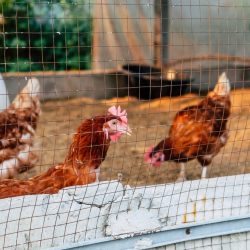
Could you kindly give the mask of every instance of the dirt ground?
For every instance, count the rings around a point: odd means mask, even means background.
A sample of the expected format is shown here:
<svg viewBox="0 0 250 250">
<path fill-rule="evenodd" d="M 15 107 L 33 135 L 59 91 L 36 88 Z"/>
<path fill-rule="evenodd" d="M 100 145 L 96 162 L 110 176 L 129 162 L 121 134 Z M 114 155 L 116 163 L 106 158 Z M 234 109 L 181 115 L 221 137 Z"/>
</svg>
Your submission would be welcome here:
<svg viewBox="0 0 250 250">
<path fill-rule="evenodd" d="M 133 134 L 130 138 L 125 136 L 117 143 L 113 143 L 109 149 L 108 155 L 101 167 L 101 180 L 108 180 L 117 179 L 118 173 L 123 173 L 123 184 L 138 185 L 144 185 L 173 182 L 176 180 L 180 169 L 176 163 L 168 162 L 164 163 L 161 168 L 155 168 L 143 163 L 143 155 L 148 146 L 155 144 L 166 136 L 175 113 L 180 109 L 198 102 L 202 97 L 190 94 L 181 97 L 165 98 L 149 101 L 138 100 L 134 98 L 116 98 L 109 100 L 96 100 L 85 98 L 70 99 L 66 100 L 47 101 L 42 104 L 42 114 L 39 122 L 35 146 L 40 158 L 39 162 L 36 167 L 25 173 L 20 174 L 18 178 L 25 179 L 44 171 L 53 165 L 63 161 L 73 134 L 83 119 L 105 113 L 108 107 L 117 104 L 128 110 L 129 123 L 133 130 Z M 214 159 L 208 170 L 208 176 L 213 177 L 246 173 L 250 172 L 250 90 L 241 89 L 232 92 L 231 98 L 232 102 L 232 112 L 228 126 L 230 133 L 230 137 L 228 143 Z M 186 170 L 188 180 L 199 179 L 201 170 L 196 159 L 187 163 Z"/>
</svg>

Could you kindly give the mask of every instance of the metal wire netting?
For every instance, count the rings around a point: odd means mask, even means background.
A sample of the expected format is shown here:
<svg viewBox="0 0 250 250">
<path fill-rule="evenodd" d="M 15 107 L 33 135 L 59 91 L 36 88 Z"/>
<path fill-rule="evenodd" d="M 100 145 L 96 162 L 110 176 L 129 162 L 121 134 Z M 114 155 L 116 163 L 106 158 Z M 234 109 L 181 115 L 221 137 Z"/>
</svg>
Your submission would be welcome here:
<svg viewBox="0 0 250 250">
<path fill-rule="evenodd" d="M 85 248 L 129 249 L 248 249 L 249 241 L 247 222 L 249 214 L 250 161 L 249 148 L 250 132 L 249 111 L 250 101 L 249 49 L 250 6 L 248 1 L 163 1 L 144 0 L 134 1 L 88 0 L 62 1 L 14 1 L 2 0 L 0 4 L 0 68 L 2 75 L 0 82 L 1 107 L 0 120 L 0 214 L 0 249 L 22 249 L 73 248 L 76 243 Z M 114 106 L 127 110 L 128 123 L 132 130 L 132 136 L 125 135 L 129 130 L 121 114 L 118 120 L 126 129 L 118 135 L 118 141 L 112 138 L 107 130 L 108 109 Z M 76 130 L 85 120 L 93 121 L 100 114 L 106 123 L 95 131 L 95 126 L 88 132 Z M 173 134 L 170 147 L 165 140 L 161 149 L 157 144 L 169 136 L 174 127 L 188 126 L 184 134 Z M 87 134 L 92 138 L 85 144 L 72 144 L 78 134 L 80 139 Z M 211 93 L 225 72 L 218 98 Z M 227 77 L 231 88 L 230 94 L 231 108 L 224 96 L 228 96 Z M 76 160 L 68 161 L 71 150 L 78 152 Z M 90 155 L 81 153 L 83 148 L 91 151 Z M 93 152 L 101 148 L 102 154 L 97 156 Z M 99 133 L 103 136 L 100 141 L 94 139 Z M 176 114 L 185 122 L 175 121 Z M 208 99 L 203 106 L 196 106 Z M 201 179 L 206 167 L 205 178 Z"/>
</svg>

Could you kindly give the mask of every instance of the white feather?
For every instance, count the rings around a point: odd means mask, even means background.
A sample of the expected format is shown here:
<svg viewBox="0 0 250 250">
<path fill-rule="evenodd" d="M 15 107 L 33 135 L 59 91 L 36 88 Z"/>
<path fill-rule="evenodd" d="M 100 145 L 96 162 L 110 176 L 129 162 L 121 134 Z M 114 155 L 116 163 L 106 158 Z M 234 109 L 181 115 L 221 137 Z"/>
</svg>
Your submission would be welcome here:
<svg viewBox="0 0 250 250">
<path fill-rule="evenodd" d="M 18 159 L 22 161 L 28 161 L 29 159 L 29 154 L 31 149 L 30 146 L 29 146 L 26 144 L 24 149 L 19 152 L 17 156 Z"/>
<path fill-rule="evenodd" d="M 228 95 L 230 92 L 230 88 L 231 90 L 229 79 L 227 77 L 225 72 L 223 72 L 219 77 L 218 81 L 214 89 L 214 91 L 217 95 L 224 96 Z"/>
<path fill-rule="evenodd" d="M 27 84 L 24 90 L 24 93 L 28 93 L 31 96 L 36 96 L 38 95 L 40 91 L 40 87 L 39 80 L 36 78 L 32 78 L 30 79 L 29 79 Z"/>
<path fill-rule="evenodd" d="M 0 75 L 0 111 L 6 109 L 9 105 L 10 104 L 9 99 L 8 93 L 6 87 L 6 85 L 3 78 L 1 74 Z"/>
<path fill-rule="evenodd" d="M 13 175 L 13 174 L 16 170 L 17 164 L 18 164 L 18 160 L 15 158 L 14 158 L 7 160 L 3 161 L 0 165 L 0 178 L 8 178 Z"/>
</svg>

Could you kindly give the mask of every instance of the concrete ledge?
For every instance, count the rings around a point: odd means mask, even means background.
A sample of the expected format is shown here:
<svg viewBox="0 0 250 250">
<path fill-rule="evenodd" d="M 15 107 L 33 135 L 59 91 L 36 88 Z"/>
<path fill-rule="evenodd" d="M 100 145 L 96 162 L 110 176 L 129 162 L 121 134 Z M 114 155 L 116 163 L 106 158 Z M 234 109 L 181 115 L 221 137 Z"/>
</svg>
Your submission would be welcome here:
<svg viewBox="0 0 250 250">
<path fill-rule="evenodd" d="M 106 99 L 116 97 L 130 96 L 133 92 L 133 84 L 130 83 L 127 73 L 125 72 L 119 67 L 118 69 L 104 70 L 69 71 L 49 72 L 6 73 L 2 74 L 10 97 L 10 101 L 12 101 L 18 92 L 23 88 L 26 83 L 28 78 L 32 76 L 38 78 L 41 84 L 42 90 L 41 96 L 42 100 L 78 97 L 88 97 L 98 99 Z M 232 89 L 242 88 L 246 88 L 250 87 L 250 66 L 239 65 L 235 65 L 220 65 L 219 67 L 183 69 L 181 72 L 189 75 L 194 81 L 186 88 L 186 93 L 194 92 L 192 93 L 204 94 L 213 89 L 217 81 L 219 74 L 224 71 L 227 72 L 228 77 L 230 80 Z"/>
<path fill-rule="evenodd" d="M 123 73 L 117 70 L 88 70 L 90 71 L 48 72 L 44 72 L 10 73 L 6 73 L 2 75 L 6 83 L 6 85 L 11 101 L 13 100 L 16 95 L 25 85 L 30 77 L 35 77 L 39 79 L 41 86 L 41 99 L 44 100 L 51 99 L 79 97 L 83 96 L 92 98 L 101 99 L 111 98 L 117 96 L 121 97 L 129 95 L 128 89 L 127 78 Z"/>
<path fill-rule="evenodd" d="M 193 226 L 197 223 L 211 223 L 215 220 L 229 220 L 233 217 L 242 216 L 249 216 L 250 210 L 249 194 L 250 190 L 250 174 L 215 178 L 204 180 L 187 181 L 180 183 L 132 188 L 115 181 L 66 188 L 54 195 L 41 195 L 25 196 L 0 200 L 0 209 L 1 213 L 0 224 L 0 249 L 41 249 L 53 247 L 60 247 L 64 245 L 98 239 L 121 239 L 137 235 L 159 232 L 183 225 Z"/>
</svg>

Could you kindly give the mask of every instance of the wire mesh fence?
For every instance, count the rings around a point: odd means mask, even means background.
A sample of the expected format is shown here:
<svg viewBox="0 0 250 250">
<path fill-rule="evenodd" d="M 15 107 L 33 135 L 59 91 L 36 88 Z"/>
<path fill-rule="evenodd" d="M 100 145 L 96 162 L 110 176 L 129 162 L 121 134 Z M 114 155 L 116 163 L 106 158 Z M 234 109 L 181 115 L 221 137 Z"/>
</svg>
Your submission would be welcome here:
<svg viewBox="0 0 250 250">
<path fill-rule="evenodd" d="M 249 110 L 250 103 L 249 44 L 250 6 L 248 1 L 176 1 L 154 0 L 124 1 L 100 0 L 48 1 L 14 1 L 2 0 L 0 4 L 0 70 L 3 77 L 0 81 L 0 199 L 0 249 L 45 249 L 49 248 L 122 249 L 249 249 L 249 213 L 250 161 L 249 147 L 250 133 Z"/>
<path fill-rule="evenodd" d="M 178 250 L 185 249 L 224 249 L 222 248 L 229 249 L 248 249 L 249 245 L 249 234 L 247 233 L 244 233 L 240 234 L 236 234 L 218 237 L 209 238 L 205 239 L 186 242 L 177 244 L 173 246 L 162 247 L 154 248 L 158 250 L 180 249 Z"/>
</svg>

